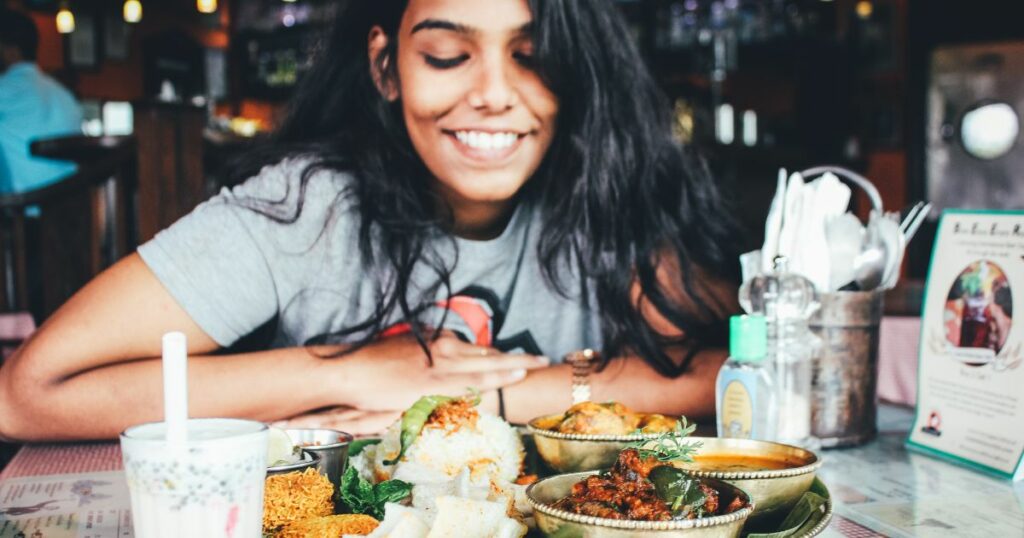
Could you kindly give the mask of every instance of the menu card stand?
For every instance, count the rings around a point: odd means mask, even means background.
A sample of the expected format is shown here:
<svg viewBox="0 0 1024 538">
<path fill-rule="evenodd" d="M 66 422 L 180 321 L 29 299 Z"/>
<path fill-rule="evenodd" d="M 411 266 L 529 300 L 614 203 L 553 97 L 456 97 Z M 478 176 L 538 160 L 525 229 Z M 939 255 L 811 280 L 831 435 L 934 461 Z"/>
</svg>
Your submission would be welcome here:
<svg viewBox="0 0 1024 538">
<path fill-rule="evenodd" d="M 1024 390 L 1024 317 L 1014 319 L 1014 308 L 1024 313 L 1024 211 L 990 211 L 946 210 L 940 220 L 925 290 L 919 358 L 917 415 L 907 442 L 909 448 L 951 460 L 978 470 L 1017 480 L 1024 478 Z"/>
</svg>

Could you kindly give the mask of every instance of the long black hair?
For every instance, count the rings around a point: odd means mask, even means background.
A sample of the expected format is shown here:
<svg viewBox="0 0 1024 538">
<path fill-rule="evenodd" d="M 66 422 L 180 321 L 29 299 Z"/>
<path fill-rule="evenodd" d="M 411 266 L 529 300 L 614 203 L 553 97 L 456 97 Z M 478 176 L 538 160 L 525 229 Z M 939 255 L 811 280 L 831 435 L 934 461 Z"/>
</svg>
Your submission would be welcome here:
<svg viewBox="0 0 1024 538">
<path fill-rule="evenodd" d="M 736 229 L 702 160 L 672 140 L 668 105 L 643 63 L 620 14 L 609 0 L 527 0 L 532 13 L 535 69 L 560 101 L 556 133 L 545 159 L 526 187 L 542 207 L 544 227 L 537 253 L 545 276 L 558 293 L 567 293 L 560 272 L 567 262 L 578 268 L 583 282 L 596 292 L 607 357 L 636 352 L 664 376 L 676 376 L 685 370 L 688 360 L 675 362 L 663 351 L 666 344 L 686 344 L 691 357 L 702 344 L 723 341 L 722 320 L 729 307 L 716 300 L 702 275 L 730 283 L 738 280 Z M 312 158 L 303 173 L 302 188 L 316 170 L 350 171 L 360 220 L 359 243 L 364 264 L 384 264 L 392 278 L 379 283 L 379 301 L 372 316 L 328 337 L 358 337 L 356 348 L 371 342 L 398 310 L 426 350 L 427 333 L 416 320 L 421 311 L 433 303 L 439 290 L 451 295 L 448 279 L 453 261 L 442 259 L 432 245 L 451 226 L 447 216 L 437 214 L 438 200 L 430 188 L 429 173 L 408 139 L 399 103 L 384 99 L 373 80 L 367 50 L 370 28 L 379 25 L 389 37 L 387 46 L 374 61 L 385 78 L 394 82 L 399 23 L 409 0 L 351 0 L 339 12 L 336 25 L 290 103 L 288 113 L 267 145 L 249 156 L 234 172 L 240 178 L 252 176 L 263 166 L 297 154 Z M 644 298 L 686 335 L 682 341 L 653 331 L 640 312 L 631 286 L 638 281 Z M 415 265 L 424 264 L 436 273 L 436 286 L 410 298 L 407 283 Z M 676 267 L 677 282 L 659 281 L 659 268 Z M 297 217 L 266 211 L 269 216 L 286 222 Z"/>
</svg>

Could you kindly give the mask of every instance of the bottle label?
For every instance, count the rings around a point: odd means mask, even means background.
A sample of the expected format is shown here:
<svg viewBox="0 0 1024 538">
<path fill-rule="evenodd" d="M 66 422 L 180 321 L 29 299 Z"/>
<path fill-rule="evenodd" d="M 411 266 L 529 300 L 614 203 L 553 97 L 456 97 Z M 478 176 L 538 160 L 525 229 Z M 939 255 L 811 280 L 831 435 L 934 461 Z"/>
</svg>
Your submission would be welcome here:
<svg viewBox="0 0 1024 538">
<path fill-rule="evenodd" d="M 722 403 L 720 420 L 722 426 L 720 435 L 724 437 L 739 438 L 751 438 L 753 431 L 753 401 L 750 393 L 744 383 L 736 379 L 728 382 L 722 396 Z"/>
</svg>

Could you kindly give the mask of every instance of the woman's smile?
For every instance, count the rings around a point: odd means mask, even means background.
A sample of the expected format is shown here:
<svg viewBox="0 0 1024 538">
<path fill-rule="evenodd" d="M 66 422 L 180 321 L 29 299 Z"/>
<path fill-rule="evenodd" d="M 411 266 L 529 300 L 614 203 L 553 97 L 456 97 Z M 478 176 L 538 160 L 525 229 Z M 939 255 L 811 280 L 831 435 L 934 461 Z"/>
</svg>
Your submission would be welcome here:
<svg viewBox="0 0 1024 538">
<path fill-rule="evenodd" d="M 448 139 L 460 154 L 467 158 L 470 163 L 485 167 L 498 167 L 506 165 L 520 147 L 524 138 L 529 135 L 509 130 L 460 129 L 452 131 L 442 130 Z"/>
</svg>

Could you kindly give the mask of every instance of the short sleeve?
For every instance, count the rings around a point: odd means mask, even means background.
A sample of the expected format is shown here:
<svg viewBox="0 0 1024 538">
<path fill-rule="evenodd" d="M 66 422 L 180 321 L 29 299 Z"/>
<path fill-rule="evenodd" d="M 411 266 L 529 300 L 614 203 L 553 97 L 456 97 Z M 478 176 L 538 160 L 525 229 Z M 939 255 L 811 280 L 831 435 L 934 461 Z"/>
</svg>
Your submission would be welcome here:
<svg viewBox="0 0 1024 538">
<path fill-rule="evenodd" d="M 237 212 L 246 210 L 229 204 L 222 195 L 205 203 L 139 248 L 140 256 L 178 303 L 201 328 L 221 346 L 228 346 L 260 326 L 276 314 L 277 304 L 273 278 L 264 255 Z"/>
<path fill-rule="evenodd" d="M 296 289 L 301 289 L 322 261 L 322 252 L 309 246 L 323 233 L 332 199 L 339 190 L 337 182 L 316 173 L 304 187 L 300 180 L 306 163 L 296 160 L 286 160 L 279 164 L 266 167 L 257 175 L 239 186 L 224 190 L 139 248 L 140 256 L 174 298 L 201 328 L 221 346 L 228 346 L 275 317 Z M 304 201 L 299 212 L 295 204 L 301 194 Z"/>
</svg>

